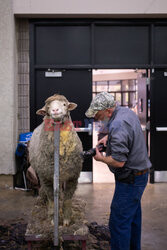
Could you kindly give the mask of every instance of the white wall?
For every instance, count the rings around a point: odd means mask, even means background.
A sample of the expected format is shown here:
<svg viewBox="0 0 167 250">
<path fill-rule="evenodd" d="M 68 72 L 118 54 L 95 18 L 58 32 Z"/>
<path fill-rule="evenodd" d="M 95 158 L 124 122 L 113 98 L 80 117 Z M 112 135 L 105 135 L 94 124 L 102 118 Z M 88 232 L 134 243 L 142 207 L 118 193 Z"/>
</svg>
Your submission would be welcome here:
<svg viewBox="0 0 167 250">
<path fill-rule="evenodd" d="M 15 29 L 15 24 L 14 20 L 13 11 L 12 0 L 0 0 L 0 111 L 0 170 L 0 174 L 15 174 L 15 169 L 14 152 L 16 147 L 17 135 L 16 133 L 17 129 L 17 96 L 16 79 L 17 69 L 15 68 L 17 64 L 16 52 Z"/>
<path fill-rule="evenodd" d="M 122 14 L 120 15 L 140 14 L 144 15 L 149 14 L 167 14 L 167 0 L 102 0 L 104 1 L 98 0 L 46 0 L 14 0 L 14 14 L 19 15 L 23 15 L 28 14 L 26 15 L 39 14 L 49 14 L 56 15 L 60 14 L 67 15 L 79 15 L 83 14 L 88 15 L 92 14 L 97 15 L 99 14 L 104 15 L 109 15 Z"/>
</svg>

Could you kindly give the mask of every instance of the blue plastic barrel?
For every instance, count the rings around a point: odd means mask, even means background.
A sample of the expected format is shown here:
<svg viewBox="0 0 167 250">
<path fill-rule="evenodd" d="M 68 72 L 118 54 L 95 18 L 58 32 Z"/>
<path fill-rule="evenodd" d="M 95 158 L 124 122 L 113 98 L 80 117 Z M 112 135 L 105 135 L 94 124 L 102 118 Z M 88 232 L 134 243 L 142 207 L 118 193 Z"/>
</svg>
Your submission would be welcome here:
<svg viewBox="0 0 167 250">
<path fill-rule="evenodd" d="M 28 132 L 26 133 L 21 133 L 19 136 L 19 143 L 28 143 L 26 142 L 30 141 L 32 134 L 32 132 Z"/>
</svg>

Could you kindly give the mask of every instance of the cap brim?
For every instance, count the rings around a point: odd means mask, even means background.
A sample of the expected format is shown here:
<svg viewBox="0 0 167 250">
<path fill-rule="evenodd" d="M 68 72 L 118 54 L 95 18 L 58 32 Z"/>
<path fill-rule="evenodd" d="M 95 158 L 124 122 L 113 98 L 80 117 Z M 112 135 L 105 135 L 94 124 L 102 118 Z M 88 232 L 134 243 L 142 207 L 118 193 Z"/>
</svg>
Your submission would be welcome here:
<svg viewBox="0 0 167 250">
<path fill-rule="evenodd" d="M 96 110 L 88 109 L 86 113 L 84 114 L 89 118 L 94 118 L 98 111 Z"/>
</svg>

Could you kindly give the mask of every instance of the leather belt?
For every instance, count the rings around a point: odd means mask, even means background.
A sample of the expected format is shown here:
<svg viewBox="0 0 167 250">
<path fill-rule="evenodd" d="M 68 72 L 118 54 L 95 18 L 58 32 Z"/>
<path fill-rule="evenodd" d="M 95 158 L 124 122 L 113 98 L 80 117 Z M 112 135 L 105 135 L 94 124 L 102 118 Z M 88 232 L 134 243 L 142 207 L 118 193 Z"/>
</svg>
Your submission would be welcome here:
<svg viewBox="0 0 167 250">
<path fill-rule="evenodd" d="M 139 176 L 144 174 L 148 172 L 149 170 L 150 169 L 145 169 L 140 171 L 134 172 L 135 177 L 136 176 Z"/>
</svg>

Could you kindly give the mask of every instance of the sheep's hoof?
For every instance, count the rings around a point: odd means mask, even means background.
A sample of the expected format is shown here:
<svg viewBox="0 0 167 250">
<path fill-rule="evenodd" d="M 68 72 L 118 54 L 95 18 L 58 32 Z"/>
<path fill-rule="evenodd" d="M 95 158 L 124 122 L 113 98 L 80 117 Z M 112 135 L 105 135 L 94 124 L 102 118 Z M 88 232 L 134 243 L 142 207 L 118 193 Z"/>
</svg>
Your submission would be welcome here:
<svg viewBox="0 0 167 250">
<path fill-rule="evenodd" d="M 70 220 L 68 219 L 64 219 L 63 222 L 63 226 L 69 226 L 70 222 Z"/>
</svg>

